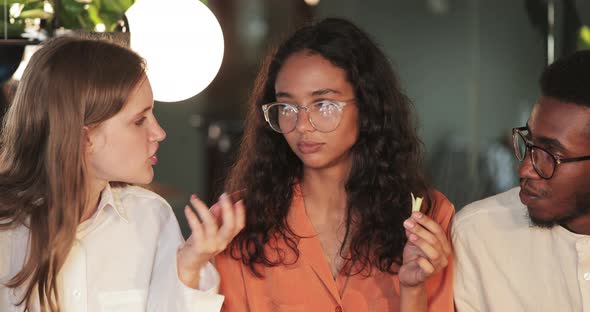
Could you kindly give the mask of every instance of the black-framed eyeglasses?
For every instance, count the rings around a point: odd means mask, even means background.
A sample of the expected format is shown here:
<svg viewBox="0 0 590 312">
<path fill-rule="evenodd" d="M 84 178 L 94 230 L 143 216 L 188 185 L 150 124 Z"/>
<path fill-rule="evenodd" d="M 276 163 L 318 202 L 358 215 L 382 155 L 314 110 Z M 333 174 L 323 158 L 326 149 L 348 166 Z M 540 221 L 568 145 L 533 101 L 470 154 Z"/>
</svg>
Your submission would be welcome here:
<svg viewBox="0 0 590 312">
<path fill-rule="evenodd" d="M 308 118 L 313 128 L 321 132 L 330 132 L 335 130 L 341 121 L 344 107 L 350 102 L 354 101 L 353 99 L 345 101 L 323 100 L 315 102 L 307 106 L 302 106 L 286 103 L 270 103 L 261 106 L 264 114 L 265 119 L 272 129 L 277 132 L 285 134 L 293 131 L 296 127 L 298 120 L 300 111 L 304 110 L 307 112 Z"/>
<path fill-rule="evenodd" d="M 526 138 L 530 129 L 526 127 L 513 128 L 512 133 L 513 147 L 516 158 L 520 161 L 522 161 L 526 158 L 527 152 L 530 156 L 531 162 L 534 169 L 541 178 L 546 179 L 551 179 L 553 176 L 557 166 L 563 163 L 575 162 L 587 160 L 590 160 L 590 155 L 586 156 L 569 158 L 564 158 L 557 156 L 545 149 L 534 144 Z"/>
</svg>

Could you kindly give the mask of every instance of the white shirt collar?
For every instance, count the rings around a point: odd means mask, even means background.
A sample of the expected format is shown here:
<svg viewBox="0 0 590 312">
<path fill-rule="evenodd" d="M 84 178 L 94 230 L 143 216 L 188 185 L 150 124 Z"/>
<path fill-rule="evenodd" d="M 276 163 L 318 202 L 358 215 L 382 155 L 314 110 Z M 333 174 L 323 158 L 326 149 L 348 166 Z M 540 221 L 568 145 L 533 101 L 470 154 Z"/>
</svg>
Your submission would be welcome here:
<svg viewBox="0 0 590 312">
<path fill-rule="evenodd" d="M 101 193 L 101 198 L 97 210 L 96 214 L 93 218 L 93 222 L 95 221 L 104 209 L 108 206 L 112 207 L 115 211 L 119 217 L 121 217 L 124 221 L 129 222 L 128 217 L 125 211 L 124 207 L 121 202 L 119 188 L 112 188 L 108 182 L 106 186 Z"/>
</svg>

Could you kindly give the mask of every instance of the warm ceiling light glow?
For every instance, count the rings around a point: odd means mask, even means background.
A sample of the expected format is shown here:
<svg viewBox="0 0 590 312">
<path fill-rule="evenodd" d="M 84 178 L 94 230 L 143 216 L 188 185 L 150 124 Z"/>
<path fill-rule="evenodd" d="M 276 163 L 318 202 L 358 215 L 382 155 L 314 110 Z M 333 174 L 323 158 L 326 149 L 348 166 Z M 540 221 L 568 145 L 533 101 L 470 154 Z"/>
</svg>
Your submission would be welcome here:
<svg viewBox="0 0 590 312">
<path fill-rule="evenodd" d="M 31 57 L 40 47 L 39 45 L 26 45 L 24 49 L 23 56 L 21 62 L 19 66 L 11 78 L 20 81 L 24 72 L 24 71 L 28 64 Z"/>
<path fill-rule="evenodd" d="M 314 6 L 318 5 L 320 0 L 305 0 L 305 3 L 310 6 Z"/>
<path fill-rule="evenodd" d="M 106 28 L 105 24 L 101 23 L 97 23 L 99 24 L 96 24 L 95 29 L 96 32 L 105 32 Z"/>
<path fill-rule="evenodd" d="M 216 75 L 221 65 L 223 57 L 224 46 L 222 30 L 216 18 L 206 5 L 197 0 L 166 0 L 165 6 L 161 0 L 139 0 L 125 12 L 129 23 L 131 48 L 147 60 L 147 74 L 153 89 L 155 101 L 174 102 L 189 98 L 199 93 L 209 85 Z"/>
<path fill-rule="evenodd" d="M 53 14 L 54 12 L 53 8 L 51 4 L 47 2 L 45 2 L 43 6 L 43 9 L 45 12 Z"/>
<path fill-rule="evenodd" d="M 17 18 L 15 17 L 19 17 L 20 13 L 21 13 L 24 6 L 23 4 L 15 3 L 13 3 L 10 7 L 9 11 L 10 15 L 10 17 Z"/>
</svg>

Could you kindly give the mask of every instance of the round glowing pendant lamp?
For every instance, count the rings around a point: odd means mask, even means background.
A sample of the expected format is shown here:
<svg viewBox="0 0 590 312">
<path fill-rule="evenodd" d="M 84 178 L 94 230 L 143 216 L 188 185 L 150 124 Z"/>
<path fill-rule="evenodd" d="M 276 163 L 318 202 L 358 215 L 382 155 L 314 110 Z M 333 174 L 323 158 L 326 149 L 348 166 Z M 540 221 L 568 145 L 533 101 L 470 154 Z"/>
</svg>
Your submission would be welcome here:
<svg viewBox="0 0 590 312">
<path fill-rule="evenodd" d="M 219 23 L 214 15 L 205 4 L 198 0 L 139 0 L 127 10 L 126 14 L 130 35 L 130 47 L 147 61 L 147 74 L 153 89 L 155 100 L 165 102 L 177 102 L 191 97 L 199 93 L 209 85 L 216 75 L 221 65 L 224 49 L 223 34 Z"/>
</svg>

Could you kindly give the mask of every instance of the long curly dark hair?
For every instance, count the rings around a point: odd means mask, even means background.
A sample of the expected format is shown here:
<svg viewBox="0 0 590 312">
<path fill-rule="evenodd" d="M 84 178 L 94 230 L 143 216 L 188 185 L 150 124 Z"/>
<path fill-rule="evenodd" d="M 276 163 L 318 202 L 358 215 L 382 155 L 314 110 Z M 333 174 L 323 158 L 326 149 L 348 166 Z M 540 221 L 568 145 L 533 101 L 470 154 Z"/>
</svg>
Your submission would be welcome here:
<svg viewBox="0 0 590 312">
<path fill-rule="evenodd" d="M 293 54 L 304 50 L 320 55 L 346 71 L 348 83 L 353 86 L 359 113 L 359 134 L 357 142 L 351 147 L 352 167 L 345 186 L 347 194 L 347 213 L 345 241 L 339 253 L 348 260 L 345 269 L 345 274 L 354 275 L 374 267 L 394 275 L 402 261 L 402 252 L 407 239 L 402 222 L 411 215 L 411 192 L 419 196 L 427 196 L 428 187 L 421 169 L 421 143 L 416 133 L 411 102 L 401 89 L 400 84 L 385 55 L 366 33 L 347 20 L 330 18 L 300 29 L 279 46 L 264 63 L 255 83 L 238 158 L 226 182 L 226 191 L 240 191 L 246 207 L 246 227 L 231 243 L 229 251 L 234 259 L 241 259 L 256 275 L 261 276 L 257 265 L 272 266 L 285 264 L 287 252 L 267 245 L 277 239 L 282 239 L 298 259 L 297 243 L 300 237 L 292 231 L 286 221 L 294 192 L 294 185 L 303 178 L 303 164 L 291 150 L 282 134 L 275 132 L 266 124 L 261 108 L 263 104 L 275 101 L 275 81 L 284 62 Z M 348 241 L 350 250 L 343 250 Z"/>
</svg>

